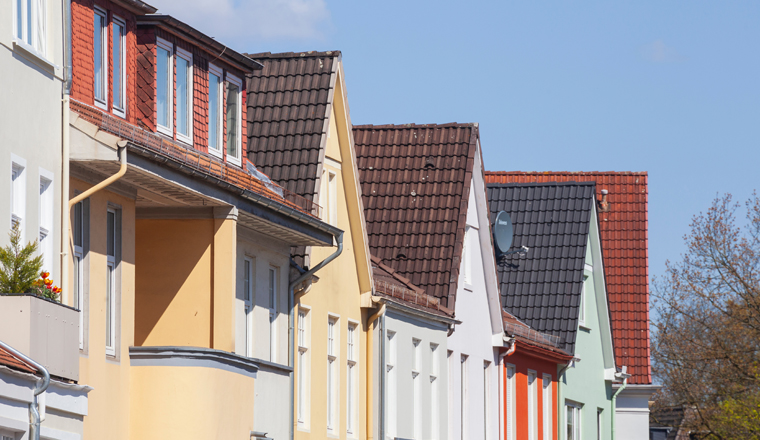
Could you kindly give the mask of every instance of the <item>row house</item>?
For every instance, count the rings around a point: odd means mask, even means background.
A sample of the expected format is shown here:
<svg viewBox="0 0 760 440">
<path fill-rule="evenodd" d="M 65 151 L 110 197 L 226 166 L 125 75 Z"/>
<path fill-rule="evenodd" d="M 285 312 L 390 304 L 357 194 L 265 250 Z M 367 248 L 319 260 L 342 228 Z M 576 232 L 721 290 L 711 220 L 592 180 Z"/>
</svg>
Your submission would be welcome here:
<svg viewBox="0 0 760 440">
<path fill-rule="evenodd" d="M 243 135 L 248 128 L 245 103 L 249 76 L 263 66 L 184 23 L 166 15 L 155 15 L 156 9 L 138 0 L 73 0 L 72 8 L 74 82 L 71 96 L 70 219 L 68 304 L 81 310 L 79 376 L 91 387 L 89 415 L 84 419 L 85 438 L 285 438 L 289 428 L 287 386 L 293 370 L 288 350 L 293 326 L 290 248 L 294 246 L 332 247 L 344 235 L 338 227 L 322 220 L 319 206 L 276 185 L 247 159 Z"/>
<path fill-rule="evenodd" d="M 619 367 L 625 366 L 630 376 L 624 384 L 614 382 L 612 386 L 617 394 L 615 411 L 616 439 L 646 439 L 649 413 L 648 400 L 659 387 L 653 384 L 650 361 L 649 332 L 648 225 L 648 177 L 646 172 L 487 172 L 486 177 L 487 183 L 516 183 L 579 182 L 596 182 L 596 197 L 598 205 L 599 227 L 603 259 L 615 357 L 615 364 Z"/>
<path fill-rule="evenodd" d="M 456 320 L 446 339 L 446 353 L 439 352 L 433 362 L 447 366 L 447 397 L 434 402 L 429 397 L 422 401 L 437 411 L 422 411 L 422 428 L 409 437 L 410 431 L 401 432 L 394 412 L 403 413 L 403 407 L 395 404 L 408 400 L 411 393 L 409 389 L 395 401 L 387 401 L 375 435 L 379 438 L 497 439 L 499 435 L 498 354 L 510 343 L 504 332 L 501 316 L 479 137 L 478 124 L 452 124 L 438 125 L 365 125 L 353 127 L 361 176 L 362 189 L 371 253 L 382 263 L 423 290 L 446 308 L 454 311 Z M 384 381 L 394 381 L 393 369 L 386 368 Z M 431 422 L 439 419 L 441 410 L 447 423 L 443 426 Z"/>
</svg>

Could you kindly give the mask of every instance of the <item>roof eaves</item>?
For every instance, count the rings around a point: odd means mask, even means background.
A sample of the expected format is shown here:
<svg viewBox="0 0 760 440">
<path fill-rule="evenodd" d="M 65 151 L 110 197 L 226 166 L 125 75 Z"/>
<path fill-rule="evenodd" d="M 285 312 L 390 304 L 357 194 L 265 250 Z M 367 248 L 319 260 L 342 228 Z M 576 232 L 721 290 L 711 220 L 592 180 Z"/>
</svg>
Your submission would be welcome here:
<svg viewBox="0 0 760 440">
<path fill-rule="evenodd" d="M 333 51 L 317 51 L 295 52 L 288 52 L 276 53 L 266 52 L 245 54 L 252 59 L 274 59 L 295 58 L 318 57 L 341 57 L 342 53 L 338 50 Z"/>
<path fill-rule="evenodd" d="M 113 0 L 114 2 L 123 6 L 131 10 L 137 14 L 153 14 L 158 11 L 158 9 L 142 1 L 138 0 Z"/>
</svg>

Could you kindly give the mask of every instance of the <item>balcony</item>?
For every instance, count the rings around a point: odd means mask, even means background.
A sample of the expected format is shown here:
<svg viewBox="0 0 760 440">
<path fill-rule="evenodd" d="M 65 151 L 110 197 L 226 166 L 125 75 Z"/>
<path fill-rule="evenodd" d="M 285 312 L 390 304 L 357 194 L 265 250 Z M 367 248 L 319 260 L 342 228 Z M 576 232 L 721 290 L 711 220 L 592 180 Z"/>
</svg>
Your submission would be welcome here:
<svg viewBox="0 0 760 440">
<path fill-rule="evenodd" d="M 56 302 L 25 294 L 0 294 L 0 339 L 46 367 L 51 375 L 75 381 L 79 379 L 79 311 Z"/>
</svg>

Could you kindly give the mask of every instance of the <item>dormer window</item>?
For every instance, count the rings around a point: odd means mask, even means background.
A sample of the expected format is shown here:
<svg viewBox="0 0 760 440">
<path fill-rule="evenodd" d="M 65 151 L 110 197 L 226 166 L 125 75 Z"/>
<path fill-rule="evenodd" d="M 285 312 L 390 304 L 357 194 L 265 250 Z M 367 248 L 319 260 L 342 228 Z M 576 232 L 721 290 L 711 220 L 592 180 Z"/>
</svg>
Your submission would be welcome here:
<svg viewBox="0 0 760 440">
<path fill-rule="evenodd" d="M 156 94 L 157 130 L 162 133 L 169 136 L 173 135 L 173 66 L 173 49 L 171 44 L 165 40 L 159 38 L 157 41 L 156 52 Z"/>
<path fill-rule="evenodd" d="M 93 49 L 94 61 L 94 99 L 97 106 L 107 110 L 107 97 L 108 89 L 107 85 L 108 65 L 108 55 L 107 44 L 108 40 L 107 23 L 107 13 L 97 7 L 94 12 L 94 45 Z"/>
<path fill-rule="evenodd" d="M 223 91 L 222 84 L 223 73 L 222 70 L 210 63 L 209 68 L 209 101 L 208 105 L 209 111 L 208 149 L 209 153 L 221 158 L 223 154 L 223 145 L 222 130 L 223 124 L 222 113 Z"/>
<path fill-rule="evenodd" d="M 176 123 L 177 139 L 192 145 L 192 130 L 193 126 L 192 99 L 193 90 L 192 83 L 192 54 L 177 47 L 176 54 L 176 89 L 177 103 L 176 114 L 177 119 Z"/>
<path fill-rule="evenodd" d="M 242 113 L 241 109 L 242 99 L 241 95 L 242 85 L 242 81 L 234 76 L 227 74 L 226 91 L 226 103 L 225 107 L 226 123 L 227 157 L 227 161 L 237 165 L 241 165 L 241 121 Z"/>
<path fill-rule="evenodd" d="M 125 70 L 126 62 L 126 28 L 125 21 L 114 16 L 112 26 L 112 58 L 113 72 L 112 76 L 113 104 L 113 113 L 121 117 L 126 117 L 126 92 L 126 74 Z"/>
</svg>

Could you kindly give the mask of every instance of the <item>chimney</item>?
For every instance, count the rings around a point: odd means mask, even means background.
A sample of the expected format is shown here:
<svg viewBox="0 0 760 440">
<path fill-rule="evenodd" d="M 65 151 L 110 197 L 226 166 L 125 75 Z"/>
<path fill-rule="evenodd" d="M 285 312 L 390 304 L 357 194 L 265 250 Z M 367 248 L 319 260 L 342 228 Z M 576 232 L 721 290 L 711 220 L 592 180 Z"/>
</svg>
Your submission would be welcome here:
<svg viewBox="0 0 760 440">
<path fill-rule="evenodd" d="M 602 212 L 609 212 L 610 210 L 609 202 L 607 200 L 608 190 L 604 189 L 602 191 L 601 189 L 602 198 L 600 202 L 599 203 L 599 210 Z"/>
</svg>

